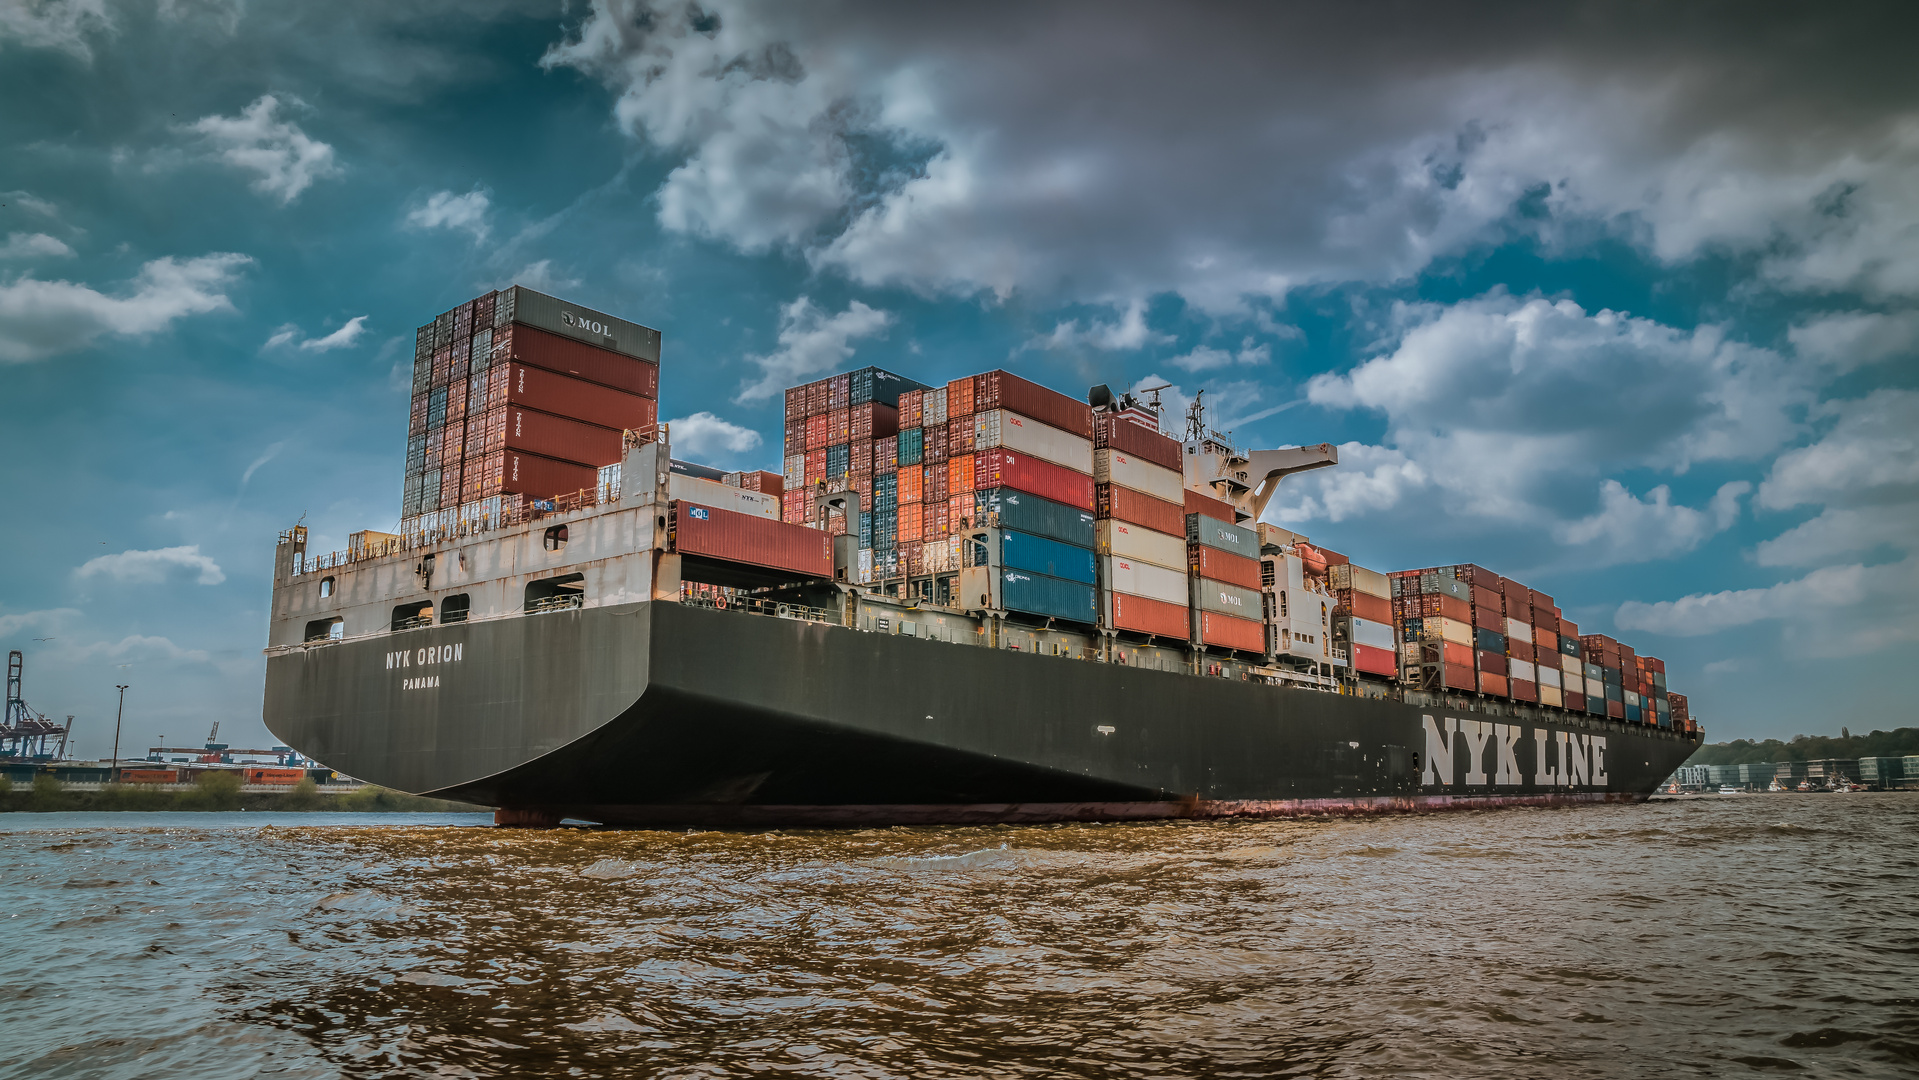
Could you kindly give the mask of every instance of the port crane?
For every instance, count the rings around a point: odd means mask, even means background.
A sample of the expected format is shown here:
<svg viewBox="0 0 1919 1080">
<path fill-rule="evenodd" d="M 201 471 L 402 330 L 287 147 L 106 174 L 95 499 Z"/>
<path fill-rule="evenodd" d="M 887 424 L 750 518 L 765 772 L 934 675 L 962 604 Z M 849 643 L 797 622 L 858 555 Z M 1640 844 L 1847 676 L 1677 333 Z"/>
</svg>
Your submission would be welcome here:
<svg viewBox="0 0 1919 1080">
<path fill-rule="evenodd" d="M 72 717 L 66 725 L 59 725 L 29 707 L 22 696 L 24 660 L 21 650 L 9 651 L 7 672 L 5 714 L 0 720 L 0 758 L 40 760 L 61 760 L 66 756 Z M 49 754 L 48 743 L 57 739 L 55 749 Z"/>
</svg>

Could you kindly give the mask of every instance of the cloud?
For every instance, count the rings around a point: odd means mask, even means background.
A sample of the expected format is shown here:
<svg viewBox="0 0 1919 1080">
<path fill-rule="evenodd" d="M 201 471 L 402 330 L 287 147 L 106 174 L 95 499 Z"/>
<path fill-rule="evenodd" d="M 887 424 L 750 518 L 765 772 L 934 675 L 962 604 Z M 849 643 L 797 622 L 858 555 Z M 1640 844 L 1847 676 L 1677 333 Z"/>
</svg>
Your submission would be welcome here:
<svg viewBox="0 0 1919 1080">
<path fill-rule="evenodd" d="M 449 191 L 441 191 L 431 196 L 425 205 L 414 209 L 407 214 L 408 223 L 421 228 L 444 228 L 452 230 L 464 230 L 471 233 L 476 242 L 484 241 L 490 230 L 485 218 L 489 208 L 489 197 L 484 191 L 476 188 L 464 195 L 456 195 Z"/>
<path fill-rule="evenodd" d="M 546 65 L 574 67 L 611 87 L 620 128 L 678 161 L 654 195 L 665 227 L 751 250 L 786 244 L 859 283 L 955 293 L 1033 291 L 1086 301 L 1174 292 L 1205 311 L 1234 310 L 1313 282 L 1401 280 L 1472 246 L 1523 232 L 1552 243 L 1605 230 L 1673 263 L 1720 252 L 1752 257 L 1763 279 L 1779 289 L 1919 294 L 1919 190 L 1908 182 L 1919 162 L 1914 86 L 1872 77 L 1904 62 L 1876 9 L 1764 14 L 1741 20 L 1670 20 L 1653 27 L 1629 8 L 1429 7 L 1397 12 L 1386 34 L 1371 10 L 1216 5 L 1055 4 L 1010 35 L 969 9 L 844 1 L 831 16 L 754 0 L 691 5 L 598 0 L 573 37 L 548 51 Z"/>
<path fill-rule="evenodd" d="M 547 293 L 558 293 L 579 287 L 583 283 L 580 279 L 568 277 L 553 268 L 552 259 L 541 259 L 525 266 L 499 287 L 516 284 Z"/>
<path fill-rule="evenodd" d="M 817 373 L 839 366 L 852 355 L 857 340 L 882 334 L 893 321 L 892 315 L 855 300 L 840 314 L 829 315 L 804 295 L 782 307 L 777 351 L 748 358 L 762 370 L 761 378 L 744 386 L 737 399 L 741 401 L 762 400 Z"/>
<path fill-rule="evenodd" d="M 1824 411 L 1838 417 L 1834 428 L 1814 444 L 1780 454 L 1759 489 L 1758 502 L 1769 509 L 1785 509 L 1801 505 L 1843 503 L 1868 492 L 1899 488 L 1908 500 L 1919 495 L 1919 392 L 1884 388 L 1861 399 L 1832 403 Z"/>
<path fill-rule="evenodd" d="M 1799 434 L 1799 413 L 1813 397 L 1805 376 L 1777 354 L 1728 340 L 1717 326 L 1686 331 L 1611 311 L 1589 313 L 1571 301 L 1523 300 L 1498 293 L 1453 305 L 1403 305 L 1394 313 L 1399 333 L 1390 350 L 1347 371 L 1322 374 L 1308 381 L 1307 396 L 1315 405 L 1334 410 L 1364 409 L 1385 416 L 1387 446 L 1418 462 L 1439 494 L 1432 511 L 1462 520 L 1550 525 L 1572 518 L 1564 499 L 1571 482 L 1600 496 L 1587 529 L 1595 542 L 1608 532 L 1608 518 L 1627 512 L 1625 491 L 1590 485 L 1618 468 L 1647 468 L 1681 474 L 1698 462 L 1759 460 Z M 1654 502 L 1651 510 L 1675 524 L 1686 517 Z M 1345 478 L 1330 474 L 1320 482 L 1336 487 Z"/>
<path fill-rule="evenodd" d="M 0 44 L 10 39 L 29 47 L 53 49 L 66 52 L 85 62 L 92 61 L 92 49 L 87 39 L 89 35 L 111 33 L 115 28 L 105 0 L 17 0 L 0 5 Z"/>
<path fill-rule="evenodd" d="M 1319 520 L 1337 522 L 1392 510 L 1411 494 L 1429 487 L 1432 479 L 1418 463 L 1399 450 L 1350 441 L 1338 447 L 1339 465 L 1299 475 L 1283 481 L 1265 517 L 1275 522 Z M 1339 473 L 1338 483 L 1329 482 L 1332 473 Z"/>
<path fill-rule="evenodd" d="M 763 440 L 758 432 L 733 424 L 710 412 L 703 411 L 668 422 L 674 452 L 693 459 L 701 459 L 745 453 L 758 447 Z"/>
<path fill-rule="evenodd" d="M 1919 599 L 1919 558 L 1910 557 L 1895 564 L 1876 566 L 1853 564 L 1825 567 L 1792 580 L 1766 587 L 1695 595 L 1657 603 L 1628 602 L 1620 607 L 1613 620 L 1619 628 L 1675 637 L 1704 636 L 1744 626 L 1776 622 L 1786 650 L 1794 655 L 1821 658 L 1849 658 L 1905 649 L 1919 639 L 1919 625 L 1910 618 L 1913 603 Z"/>
<path fill-rule="evenodd" d="M 15 232 L 8 235 L 5 243 L 0 245 L 0 260 L 25 259 L 48 257 L 72 257 L 75 253 L 72 248 L 59 239 L 43 233 L 30 234 Z"/>
<path fill-rule="evenodd" d="M 116 642 L 99 642 L 64 650 L 62 657 L 70 661 L 103 660 L 122 666 L 153 661 L 206 663 L 211 660 L 210 654 L 203 650 L 183 648 L 164 636 L 130 635 Z"/>
<path fill-rule="evenodd" d="M 55 628 L 82 614 L 76 609 L 60 608 L 0 615 L 0 640 L 30 630 Z"/>
<path fill-rule="evenodd" d="M 1167 361 L 1172 365 L 1194 373 L 1227 368 L 1235 365 L 1254 366 L 1269 363 L 1271 355 L 1270 346 L 1265 344 L 1254 345 L 1254 339 L 1246 337 L 1237 352 L 1200 345 L 1187 354 Z"/>
<path fill-rule="evenodd" d="M 132 550 L 93 558 L 75 570 L 75 577 L 83 581 L 97 577 L 106 577 L 123 584 L 158 584 L 184 573 L 194 574 L 199 585 L 217 585 L 225 581 L 225 574 L 213 559 L 201 554 L 198 545 L 192 545 L 150 550 Z"/>
<path fill-rule="evenodd" d="M 5 192 L 0 192 L 0 202 L 9 207 L 16 208 L 44 217 L 57 218 L 59 214 L 57 206 L 51 202 L 37 197 L 23 189 Z"/>
<path fill-rule="evenodd" d="M 180 317 L 234 309 L 225 291 L 234 281 L 239 269 L 253 260 L 236 253 L 219 253 L 183 260 L 169 257 L 146 262 L 127 295 L 113 297 L 81 284 L 24 277 L 0 285 L 0 362 L 31 361 L 82 348 L 105 335 L 139 336 L 160 331 Z"/>
<path fill-rule="evenodd" d="M 353 317 L 332 333 L 320 338 L 306 339 L 296 324 L 288 323 L 278 327 L 262 347 L 262 351 L 293 347 L 303 351 L 322 352 L 351 347 L 356 344 L 365 331 L 364 325 L 367 315 Z"/>
<path fill-rule="evenodd" d="M 292 122 L 279 119 L 280 100 L 270 93 L 257 99 L 233 118 L 210 114 L 191 125 L 190 130 L 202 136 L 222 160 L 235 167 L 257 174 L 251 186 L 257 191 L 277 197 L 284 205 L 291 203 L 316 180 L 339 175 L 342 170 L 336 162 L 333 147 L 311 138 Z"/>
<path fill-rule="evenodd" d="M 1059 322 L 1051 333 L 1032 342 L 1032 346 L 1061 351 L 1088 349 L 1107 351 L 1134 351 L 1151 344 L 1167 343 L 1173 340 L 1169 335 L 1151 330 L 1145 320 L 1145 301 L 1135 300 L 1127 305 L 1116 320 L 1108 323 L 1090 319 L 1083 329 L 1078 319 Z"/>
<path fill-rule="evenodd" d="M 1722 485 L 1704 511 L 1672 504 L 1670 486 L 1658 485 L 1642 501 L 1617 480 L 1609 479 L 1600 484 L 1600 507 L 1593 515 L 1555 525 L 1552 534 L 1563 545 L 1584 550 L 1582 561 L 1592 567 L 1663 558 L 1691 551 L 1708 538 L 1731 527 L 1739 516 L 1739 499 L 1752 490 L 1752 484 L 1739 480 Z"/>
<path fill-rule="evenodd" d="M 1829 364 L 1843 372 L 1899 355 L 1912 353 L 1919 342 L 1919 312 L 1906 311 L 1895 314 L 1848 312 L 1825 316 L 1792 326 L 1788 332 L 1788 339 L 1800 355 Z"/>
</svg>

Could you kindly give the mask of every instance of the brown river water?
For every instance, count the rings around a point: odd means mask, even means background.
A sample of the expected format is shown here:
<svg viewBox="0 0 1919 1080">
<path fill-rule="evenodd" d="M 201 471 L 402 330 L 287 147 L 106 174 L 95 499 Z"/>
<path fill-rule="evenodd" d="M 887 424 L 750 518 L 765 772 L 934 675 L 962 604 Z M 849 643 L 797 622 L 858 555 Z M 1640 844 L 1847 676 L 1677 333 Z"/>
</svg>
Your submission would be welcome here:
<svg viewBox="0 0 1919 1080">
<path fill-rule="evenodd" d="M 495 830 L 465 815 L 6 814 L 0 822 L 0 1077 L 387 1077 L 1048 1076 L 1919 1076 L 1919 793 L 1763 796 L 1344 820 L 730 833 Z"/>
</svg>

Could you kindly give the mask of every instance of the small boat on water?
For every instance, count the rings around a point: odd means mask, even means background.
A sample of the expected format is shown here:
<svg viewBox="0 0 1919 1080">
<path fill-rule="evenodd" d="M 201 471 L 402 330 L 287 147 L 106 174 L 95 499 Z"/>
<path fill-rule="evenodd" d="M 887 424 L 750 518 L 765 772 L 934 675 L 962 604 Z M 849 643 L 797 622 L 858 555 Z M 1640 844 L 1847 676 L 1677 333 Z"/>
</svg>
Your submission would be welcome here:
<svg viewBox="0 0 1919 1080">
<path fill-rule="evenodd" d="M 1718 795 L 1736 795 L 1741 793 L 1741 789 L 1731 784 L 1722 784 L 1718 790 Z"/>
</svg>

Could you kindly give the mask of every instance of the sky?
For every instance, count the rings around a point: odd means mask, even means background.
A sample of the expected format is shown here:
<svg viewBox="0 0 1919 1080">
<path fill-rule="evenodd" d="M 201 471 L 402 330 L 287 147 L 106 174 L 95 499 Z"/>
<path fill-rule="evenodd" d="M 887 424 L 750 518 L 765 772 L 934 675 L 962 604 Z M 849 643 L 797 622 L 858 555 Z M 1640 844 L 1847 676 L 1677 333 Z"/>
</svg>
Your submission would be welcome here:
<svg viewBox="0 0 1919 1080">
<path fill-rule="evenodd" d="M 0 648 L 24 650 L 29 704 L 74 722 L 82 754 L 109 752 L 118 684 L 128 684 L 121 747 L 204 742 L 270 745 L 260 714 L 273 545 L 279 531 L 304 521 L 314 550 L 343 548 L 349 531 L 393 528 L 400 508 L 413 328 L 479 292 L 518 282 L 663 331 L 661 398 L 680 455 L 723 467 L 779 468 L 781 387 L 873 363 L 928 383 L 1001 367 L 1069 393 L 1161 385 L 1175 410 L 1204 390 L 1209 422 L 1248 448 L 1333 442 L 1341 465 L 1286 481 L 1266 517 L 1380 571 L 1473 561 L 1550 593 L 1577 623 L 1662 658 L 1714 741 L 1915 724 L 1907 661 L 1919 633 L 1919 71 L 1907 56 L 1916 20 L 1903 5 L 1320 5 L 426 2 L 253 5 L 237 0 L 0 0 Z"/>
</svg>

